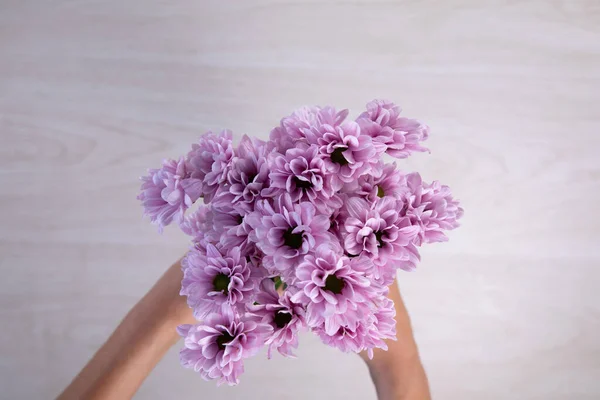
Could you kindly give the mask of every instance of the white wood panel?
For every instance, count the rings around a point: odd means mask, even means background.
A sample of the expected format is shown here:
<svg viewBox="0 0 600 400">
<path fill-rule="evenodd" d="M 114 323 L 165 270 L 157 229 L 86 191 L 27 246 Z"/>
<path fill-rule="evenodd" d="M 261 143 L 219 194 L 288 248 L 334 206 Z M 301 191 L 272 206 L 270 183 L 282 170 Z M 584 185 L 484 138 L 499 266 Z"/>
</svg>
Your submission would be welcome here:
<svg viewBox="0 0 600 400">
<path fill-rule="evenodd" d="M 600 107 L 600 2 L 595 0 L 549 1 L 332 1 L 0 0 L 0 317 L 4 321 L 0 338 L 0 397 L 10 399 L 50 398 L 57 394 L 103 341 L 125 313 L 187 245 L 183 236 L 170 229 L 161 237 L 140 216 L 137 177 L 164 157 L 180 155 L 203 130 L 224 128 L 265 137 L 281 116 L 304 104 L 332 104 L 359 112 L 366 101 L 379 96 L 400 102 L 407 113 L 431 124 L 430 155 L 420 154 L 400 165 L 451 185 L 466 209 L 462 228 L 452 233 L 450 243 L 425 247 L 421 269 L 400 279 L 436 399 L 600 399 L 600 232 Z M 139 399 L 202 398 L 245 399 L 366 399 L 375 397 L 365 368 L 357 357 L 342 355 L 304 336 L 298 360 L 253 358 L 239 387 L 219 389 L 178 366 L 177 349 L 173 349 L 140 390 Z"/>
</svg>

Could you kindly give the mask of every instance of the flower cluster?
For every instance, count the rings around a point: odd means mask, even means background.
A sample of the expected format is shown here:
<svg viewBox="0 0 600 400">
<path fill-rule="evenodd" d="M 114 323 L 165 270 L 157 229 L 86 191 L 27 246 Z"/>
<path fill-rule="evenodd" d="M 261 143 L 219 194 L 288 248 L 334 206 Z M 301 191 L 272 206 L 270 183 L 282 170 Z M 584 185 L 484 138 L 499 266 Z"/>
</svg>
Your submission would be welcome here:
<svg viewBox="0 0 600 400">
<path fill-rule="evenodd" d="M 191 238 L 192 246 L 182 262 L 183 277 L 181 290 L 199 323 L 178 327 L 185 346 L 180 355 L 182 364 L 219 383 L 237 384 L 246 358 L 254 355 L 265 345 L 270 359 L 274 350 L 291 358 L 298 345 L 298 331 L 311 330 L 325 343 L 346 352 L 367 352 L 371 357 L 375 348 L 387 349 L 386 341 L 395 339 L 395 307 L 387 295 L 398 269 L 413 270 L 420 259 L 418 249 L 422 244 L 448 240 L 445 231 L 456 228 L 463 211 L 446 185 L 423 182 L 418 173 L 403 173 L 392 163 L 385 163 L 384 155 L 404 159 L 413 152 L 428 151 L 421 143 L 428 138 L 429 128 L 419 121 L 401 116 L 399 106 L 387 101 L 373 100 L 356 120 L 349 120 L 347 110 L 338 111 L 332 107 L 305 107 L 284 118 L 265 141 L 244 136 L 236 147 L 230 131 L 204 134 L 186 156 L 176 160 L 165 160 L 161 168 L 149 170 L 149 175 L 143 178 L 139 198 L 147 215 L 160 231 L 174 221 Z"/>
</svg>

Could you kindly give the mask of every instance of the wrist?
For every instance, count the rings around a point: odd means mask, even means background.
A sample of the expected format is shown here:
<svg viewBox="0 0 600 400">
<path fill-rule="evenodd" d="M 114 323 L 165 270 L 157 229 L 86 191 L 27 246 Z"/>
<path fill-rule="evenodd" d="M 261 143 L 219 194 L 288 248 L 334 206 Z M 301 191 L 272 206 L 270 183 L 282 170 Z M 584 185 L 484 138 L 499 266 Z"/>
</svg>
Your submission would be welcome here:
<svg viewBox="0 0 600 400">
<path fill-rule="evenodd" d="M 424 399 L 430 399 L 429 395 L 427 379 L 421 362 L 418 355 L 411 357 L 405 357 L 375 362 L 368 362 L 367 365 L 372 379 L 378 395 L 378 399 L 383 400 Z"/>
<path fill-rule="evenodd" d="M 164 274 L 138 305 L 144 310 L 149 309 L 154 316 L 159 320 L 161 325 L 166 328 L 172 327 L 173 331 L 178 325 L 195 323 L 195 319 L 192 311 L 187 304 L 187 297 L 180 295 L 181 286 L 181 282 L 183 278 L 180 261 L 176 261 Z"/>
</svg>

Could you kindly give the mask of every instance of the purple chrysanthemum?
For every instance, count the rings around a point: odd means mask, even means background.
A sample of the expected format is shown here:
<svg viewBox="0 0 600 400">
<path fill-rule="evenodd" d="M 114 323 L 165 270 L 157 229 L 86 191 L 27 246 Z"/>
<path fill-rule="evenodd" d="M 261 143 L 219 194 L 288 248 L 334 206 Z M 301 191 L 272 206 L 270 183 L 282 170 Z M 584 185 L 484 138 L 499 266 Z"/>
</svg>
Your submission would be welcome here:
<svg viewBox="0 0 600 400">
<path fill-rule="evenodd" d="M 371 174 L 363 175 L 355 182 L 345 185 L 344 191 L 356 195 L 360 196 L 366 199 L 371 203 L 385 196 L 391 196 L 399 200 L 407 191 L 405 175 L 397 169 L 395 164 L 384 164 L 381 162 L 379 166 L 373 169 Z"/>
<path fill-rule="evenodd" d="M 387 346 L 384 340 L 396 340 L 396 309 L 393 301 L 387 297 L 387 293 L 380 298 L 381 302 L 375 309 L 373 322 L 369 328 L 370 333 L 369 335 L 370 341 L 367 346 L 369 358 L 373 357 L 372 349 L 377 348 L 387 350 Z"/>
<path fill-rule="evenodd" d="M 192 149 L 187 156 L 187 166 L 192 172 L 191 176 L 201 182 L 201 194 L 204 198 L 205 203 L 210 202 L 218 188 L 225 182 L 234 154 L 232 143 L 232 135 L 231 131 L 225 130 L 217 135 L 209 131 L 201 137 L 198 143 L 192 145 Z"/>
<path fill-rule="evenodd" d="M 395 308 L 393 301 L 386 297 L 388 292 L 387 287 L 374 284 L 372 286 L 371 297 L 368 302 L 362 305 L 363 309 L 363 317 L 357 320 L 352 319 L 350 320 L 344 315 L 336 315 L 340 320 L 338 331 L 327 331 L 325 324 L 316 328 L 315 331 L 324 343 L 345 352 L 354 352 L 367 351 L 369 358 L 373 358 L 373 351 L 376 347 L 387 351 L 387 345 L 385 340 L 396 340 Z"/>
<path fill-rule="evenodd" d="M 330 228 L 329 230 L 337 239 L 336 243 L 338 243 L 340 247 L 343 242 L 342 232 L 342 228 L 348 216 L 347 210 L 344 205 L 351 196 L 348 194 L 340 192 L 341 193 L 336 194 L 343 206 L 335 209 L 330 216 Z"/>
<path fill-rule="evenodd" d="M 218 380 L 218 384 L 226 383 L 230 385 L 239 384 L 239 375 L 244 372 L 243 360 L 256 354 L 264 344 L 265 339 L 271 331 L 271 327 L 267 324 L 259 323 L 253 320 L 241 318 L 229 309 L 225 309 L 220 313 L 211 313 L 202 323 L 195 325 L 182 325 L 178 327 L 178 332 L 184 339 L 184 347 L 180 352 L 180 360 L 183 366 L 198 371 L 204 380 Z"/>
<path fill-rule="evenodd" d="M 296 269 L 296 275 L 292 285 L 299 290 L 290 298 L 293 302 L 305 305 L 307 312 L 307 324 L 311 327 L 318 327 L 322 325 L 328 334 L 333 334 L 342 326 L 348 325 L 354 327 L 369 309 L 367 304 L 374 295 L 370 280 L 366 277 L 362 267 L 353 269 L 353 264 L 362 262 L 335 253 L 326 244 L 319 247 L 314 255 L 309 253 Z"/>
<path fill-rule="evenodd" d="M 428 138 L 429 132 L 428 126 L 414 119 L 400 117 L 401 109 L 395 104 L 391 102 L 383 100 L 373 100 L 367 104 L 367 111 L 360 115 L 357 121 L 364 132 L 373 138 L 373 143 L 379 152 L 385 152 L 391 156 L 398 158 L 406 158 L 413 152 L 420 152 L 429 150 L 419 144 Z"/>
<path fill-rule="evenodd" d="M 229 249 L 235 247 L 239 247 L 242 254 L 245 255 L 250 246 L 249 235 L 251 228 L 247 223 L 246 218 L 242 210 L 234 209 L 231 205 L 218 208 L 214 208 L 212 220 L 212 229 L 205 235 L 215 243 L 220 243 L 225 248 Z"/>
<path fill-rule="evenodd" d="M 217 208 L 228 207 L 232 207 L 237 210 L 243 215 L 253 210 L 255 201 L 260 198 L 261 192 L 264 188 L 268 187 L 269 181 L 269 164 L 266 157 L 267 153 L 267 147 L 265 143 L 257 139 L 252 139 L 244 135 L 237 150 L 236 155 L 232 160 L 225 183 L 219 189 L 212 202 L 213 206 Z"/>
<path fill-rule="evenodd" d="M 449 240 L 443 231 L 457 228 L 459 224 L 458 220 L 463 216 L 463 209 L 459 206 L 459 202 L 453 199 L 450 188 L 435 181 L 430 184 L 424 183 L 418 173 L 412 173 L 407 176 L 407 182 L 409 193 L 406 195 L 405 204 L 403 211 L 410 220 L 412 224 L 419 226 L 421 229 L 415 243 L 420 246 L 423 243 L 443 242 Z"/>
<path fill-rule="evenodd" d="M 325 171 L 324 162 L 319 153 L 319 147 L 315 145 L 291 148 L 283 155 L 276 156 L 272 162 L 269 177 L 271 181 L 271 187 L 265 191 L 267 195 L 274 196 L 289 193 L 293 202 L 309 201 L 321 212 L 327 213 L 342 206 L 339 201 L 334 195 L 335 191 L 332 186 L 332 176 Z"/>
<path fill-rule="evenodd" d="M 180 224 L 183 220 L 185 211 L 198 199 L 199 193 L 193 190 L 195 179 L 190 178 L 190 174 L 183 159 L 178 160 L 164 160 L 162 168 L 149 170 L 149 175 L 142 177 L 141 193 L 136 198 L 141 201 L 144 208 L 144 214 L 149 216 L 152 222 L 158 226 L 160 231 L 174 220 Z"/>
<path fill-rule="evenodd" d="M 253 267 L 258 268 L 264 268 L 264 261 L 263 263 L 264 254 L 258 247 L 255 242 L 249 241 L 245 255 L 246 259 Z"/>
<path fill-rule="evenodd" d="M 274 200 L 273 205 L 264 199 L 258 203 L 255 211 L 246 217 L 248 223 L 253 229 L 251 236 L 266 256 L 263 260 L 265 263 L 265 267 L 283 272 L 289 271 L 298 262 L 319 245 L 331 241 L 333 237 L 328 231 L 330 224 L 328 215 L 317 214 L 314 206 L 308 202 L 294 204 L 287 193 Z"/>
<path fill-rule="evenodd" d="M 200 205 L 197 210 L 185 216 L 184 220 L 180 225 L 181 230 L 186 234 L 192 237 L 192 242 L 196 248 L 206 249 L 206 245 L 210 241 L 208 233 L 212 232 L 212 222 L 213 214 L 210 207 L 205 205 Z"/>
<path fill-rule="evenodd" d="M 338 126 L 343 122 L 348 114 L 348 110 L 337 111 L 334 107 L 303 107 L 293 112 L 290 116 L 282 119 L 280 125 L 272 130 L 270 134 L 270 139 L 275 145 L 278 151 L 283 154 L 289 149 L 295 146 L 296 142 L 311 143 L 316 143 L 317 138 L 311 128 L 325 124 L 333 126 Z"/>
<path fill-rule="evenodd" d="M 268 358 L 271 358 L 272 350 L 276 349 L 283 355 L 289 357 L 294 357 L 293 350 L 298 347 L 298 332 L 306 326 L 305 321 L 305 311 L 302 305 L 295 303 L 291 301 L 291 293 L 288 289 L 281 294 L 276 290 L 274 282 L 270 279 L 264 279 L 261 284 L 261 290 L 257 296 L 255 305 L 249 306 L 250 311 L 255 315 L 259 317 L 263 323 L 268 324 L 274 329 L 265 342 L 268 346 Z"/>
<path fill-rule="evenodd" d="M 411 225 L 409 218 L 400 216 L 402 202 L 392 197 L 382 197 L 370 206 L 364 199 L 353 197 L 346 202 L 347 211 L 349 216 L 346 220 L 343 228 L 344 244 L 345 250 L 352 255 L 364 254 L 372 258 L 375 265 L 375 277 L 378 278 L 383 275 L 381 269 L 393 267 L 387 262 L 407 260 L 410 255 L 406 247 L 410 245 L 419 232 L 419 227 Z"/>
<path fill-rule="evenodd" d="M 182 282 L 182 288 L 180 294 L 187 296 L 188 305 L 192 308 L 197 319 L 201 319 L 212 312 L 220 312 L 225 308 L 241 306 L 251 301 L 251 297 L 254 291 L 255 283 L 251 268 L 245 258 L 241 256 L 239 248 L 235 247 L 222 254 L 213 244 L 208 244 L 205 251 L 194 249 L 190 250 L 182 262 L 184 276 Z"/>
<path fill-rule="evenodd" d="M 393 262 L 395 267 L 396 266 L 400 269 L 410 272 L 415 270 L 417 264 L 420 260 L 420 255 L 418 249 L 414 243 L 409 243 L 404 249 L 408 256 L 408 258 Z M 396 273 L 391 271 L 387 271 L 387 275 L 384 276 L 384 284 L 388 285 L 392 283 L 396 276 Z M 417 240 L 417 236 L 416 238 L 413 240 Z"/>
<path fill-rule="evenodd" d="M 328 333 L 324 324 L 314 329 L 314 332 L 317 334 L 324 344 L 338 349 L 344 352 L 351 352 L 358 353 L 366 349 L 369 338 L 369 328 L 373 319 L 365 315 L 361 319 L 357 319 L 354 324 L 341 324 L 336 331 L 332 333 Z"/>
<path fill-rule="evenodd" d="M 319 149 L 324 161 L 324 167 L 328 174 L 332 175 L 332 182 L 335 190 L 340 190 L 344 183 L 349 183 L 366 173 L 370 172 L 371 164 L 375 162 L 374 157 L 376 153 L 372 143 L 371 137 L 367 135 L 362 135 L 358 123 L 351 121 L 347 121 L 338 126 L 323 125 L 313 128 L 314 134 L 317 138 L 317 142 Z"/>
</svg>

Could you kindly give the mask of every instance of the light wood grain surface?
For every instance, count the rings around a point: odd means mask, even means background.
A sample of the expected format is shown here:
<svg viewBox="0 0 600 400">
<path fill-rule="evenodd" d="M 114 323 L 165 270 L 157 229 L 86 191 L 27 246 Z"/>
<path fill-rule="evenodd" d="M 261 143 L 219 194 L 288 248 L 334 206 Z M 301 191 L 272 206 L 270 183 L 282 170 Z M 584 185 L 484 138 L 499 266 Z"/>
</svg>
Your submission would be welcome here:
<svg viewBox="0 0 600 400">
<path fill-rule="evenodd" d="M 403 169 L 420 171 L 427 180 L 438 179 L 450 185 L 466 210 L 462 228 L 452 233 L 450 243 L 425 247 L 419 271 L 399 277 L 436 399 L 599 399 L 600 391 L 600 4 L 597 0 L 497 1 L 459 0 L 388 1 L 190 0 L 0 0 L 0 319 L 0 399 L 51 399 L 66 385 L 129 309 L 169 264 L 186 249 L 186 240 L 172 228 L 160 237 L 140 213 L 137 177 L 164 157 L 180 155 L 203 130 L 224 128 L 265 137 L 282 116 L 303 104 L 332 104 L 359 112 L 366 101 L 379 96 L 400 102 L 408 115 L 418 117 L 431 125 L 430 155 L 420 154 L 401 164 Z M 241 386 L 218 388 L 179 366 L 174 348 L 141 388 L 137 399 L 209 398 L 230 399 L 374 399 L 375 395 L 361 360 L 322 346 L 315 337 L 304 336 L 297 360 L 255 358 L 248 363 Z"/>
</svg>

